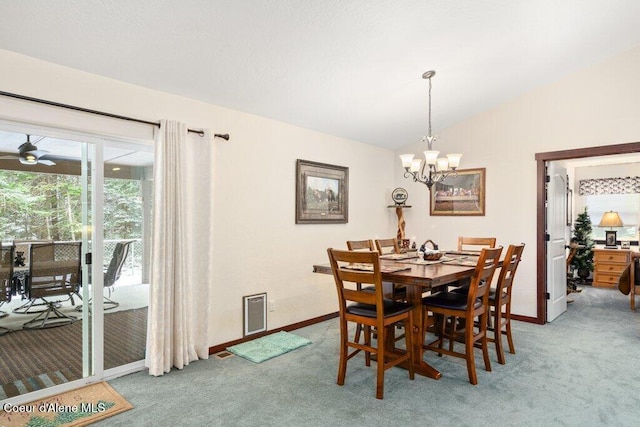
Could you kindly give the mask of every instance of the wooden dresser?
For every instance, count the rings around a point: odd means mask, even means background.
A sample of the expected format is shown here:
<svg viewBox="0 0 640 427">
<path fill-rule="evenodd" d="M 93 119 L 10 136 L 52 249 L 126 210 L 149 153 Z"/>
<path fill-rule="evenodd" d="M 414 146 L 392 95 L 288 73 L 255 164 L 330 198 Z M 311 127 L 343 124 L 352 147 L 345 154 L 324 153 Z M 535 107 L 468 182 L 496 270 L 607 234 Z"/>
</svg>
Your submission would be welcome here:
<svg viewBox="0 0 640 427">
<path fill-rule="evenodd" d="M 610 288 L 617 287 L 620 276 L 626 267 L 630 262 L 630 257 L 631 253 L 629 249 L 601 249 L 593 248 L 594 258 L 594 266 L 593 287 L 606 287 Z"/>
</svg>

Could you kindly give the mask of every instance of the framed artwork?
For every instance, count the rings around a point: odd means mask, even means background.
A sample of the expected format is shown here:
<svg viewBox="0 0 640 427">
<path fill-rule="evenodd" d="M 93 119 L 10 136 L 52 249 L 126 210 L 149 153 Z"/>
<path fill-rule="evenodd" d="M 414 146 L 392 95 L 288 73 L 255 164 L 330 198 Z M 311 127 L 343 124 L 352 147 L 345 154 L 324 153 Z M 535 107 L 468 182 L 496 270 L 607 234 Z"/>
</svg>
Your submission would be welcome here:
<svg viewBox="0 0 640 427">
<path fill-rule="evenodd" d="M 605 247 L 617 247 L 617 231 L 609 230 L 605 230 Z"/>
<path fill-rule="evenodd" d="M 430 215 L 437 216 L 485 216 L 485 168 L 474 169 L 458 170 L 456 176 L 449 176 L 442 182 L 434 184 L 431 190 L 430 207 Z"/>
<path fill-rule="evenodd" d="M 296 224 L 348 223 L 348 168 L 344 167 L 298 159 L 296 165 Z"/>
</svg>

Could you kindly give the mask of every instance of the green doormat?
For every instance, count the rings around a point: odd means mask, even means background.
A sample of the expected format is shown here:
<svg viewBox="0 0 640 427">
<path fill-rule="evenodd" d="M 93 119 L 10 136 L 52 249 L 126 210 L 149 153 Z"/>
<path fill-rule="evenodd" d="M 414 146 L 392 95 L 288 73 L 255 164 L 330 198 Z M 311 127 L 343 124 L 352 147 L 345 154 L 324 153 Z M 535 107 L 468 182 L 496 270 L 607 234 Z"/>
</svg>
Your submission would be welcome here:
<svg viewBox="0 0 640 427">
<path fill-rule="evenodd" d="M 260 363 L 312 343 L 310 340 L 293 334 L 282 331 L 277 333 L 272 334 L 227 348 L 228 351 L 256 363 Z"/>
</svg>

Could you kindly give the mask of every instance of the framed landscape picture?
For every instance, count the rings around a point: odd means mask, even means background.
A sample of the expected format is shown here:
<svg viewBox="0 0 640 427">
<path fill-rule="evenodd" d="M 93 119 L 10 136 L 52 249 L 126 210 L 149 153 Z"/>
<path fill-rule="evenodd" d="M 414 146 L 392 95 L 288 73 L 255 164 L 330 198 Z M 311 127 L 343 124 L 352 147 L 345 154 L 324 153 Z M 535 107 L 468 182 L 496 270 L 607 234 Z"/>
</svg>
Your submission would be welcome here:
<svg viewBox="0 0 640 427">
<path fill-rule="evenodd" d="M 298 159 L 296 166 L 296 217 L 295 222 L 299 224 L 314 223 L 348 223 L 348 168 L 344 167 Z"/>
<path fill-rule="evenodd" d="M 430 214 L 436 216 L 485 216 L 485 167 L 476 169 L 458 170 L 456 176 L 449 176 L 442 182 L 437 183 L 433 185 L 431 193 L 430 206 Z"/>
</svg>

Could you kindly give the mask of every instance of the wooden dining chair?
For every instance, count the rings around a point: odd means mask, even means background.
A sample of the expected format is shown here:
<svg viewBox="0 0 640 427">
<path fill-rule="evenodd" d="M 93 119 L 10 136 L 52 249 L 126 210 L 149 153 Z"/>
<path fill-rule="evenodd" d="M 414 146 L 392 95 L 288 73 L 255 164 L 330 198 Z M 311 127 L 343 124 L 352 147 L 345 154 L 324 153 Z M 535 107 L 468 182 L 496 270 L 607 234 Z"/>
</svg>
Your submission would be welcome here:
<svg viewBox="0 0 640 427">
<path fill-rule="evenodd" d="M 510 245 L 508 248 L 502 263 L 496 288 L 490 291 L 489 300 L 490 312 L 488 329 L 493 332 L 493 337 L 489 337 L 489 342 L 495 343 L 497 356 L 499 364 L 505 364 L 505 357 L 502 342 L 502 336 L 506 335 L 510 353 L 515 355 L 515 349 L 512 336 L 511 325 L 511 295 L 514 278 L 524 250 L 525 244 L 521 243 L 520 245 Z"/>
<path fill-rule="evenodd" d="M 375 244 L 378 251 L 381 255 L 386 254 L 392 253 L 397 254 L 401 253 L 401 250 L 397 238 L 390 238 L 388 239 L 376 239 Z"/>
<path fill-rule="evenodd" d="M 495 248 L 497 239 L 494 237 L 469 237 L 459 236 L 458 238 L 457 251 L 474 250 L 479 251 L 482 247 L 491 248 Z M 466 292 L 466 290 L 469 286 L 469 279 L 465 279 L 454 283 L 450 284 L 450 287 L 454 288 L 454 291 L 458 291 L 462 290 Z M 470 246 L 474 249 L 468 247 Z"/>
<path fill-rule="evenodd" d="M 376 398 L 382 399 L 384 392 L 384 371 L 401 363 L 407 363 L 410 379 L 414 380 L 412 333 L 405 334 L 405 353 L 393 353 L 387 350 L 387 331 L 399 322 L 405 322 L 405 330 L 414 330 L 411 313 L 413 306 L 407 303 L 385 300 L 383 293 L 379 256 L 378 252 L 360 252 L 331 249 L 327 250 L 337 290 L 339 306 L 340 336 L 340 355 L 337 379 L 337 385 L 344 385 L 348 360 L 361 352 L 365 352 L 365 365 L 370 367 L 371 355 L 375 355 L 377 365 L 376 374 Z M 365 332 L 364 343 L 349 340 L 348 327 L 349 322 L 363 325 Z M 373 285 L 376 291 L 370 292 L 357 289 L 356 283 Z M 372 344 L 371 330 L 374 326 L 377 330 L 376 344 Z M 371 269 L 353 270 L 353 264 L 365 267 Z"/>
<path fill-rule="evenodd" d="M 370 240 L 351 240 L 346 242 L 347 244 L 348 249 L 352 251 L 360 250 L 375 251 L 376 249 L 373 240 L 368 239 Z"/>
<path fill-rule="evenodd" d="M 369 239 L 370 240 L 355 240 L 347 241 L 347 246 L 350 251 L 375 251 L 376 249 L 373 240 Z M 363 326 L 361 324 L 357 324 L 354 339 L 356 342 L 360 342 L 361 335 L 363 330 Z M 372 291 L 376 290 L 374 286 L 369 286 L 362 288 L 361 282 L 356 284 L 358 290 Z"/>
<path fill-rule="evenodd" d="M 388 254 L 397 254 L 402 253 L 397 239 L 395 238 L 391 238 L 387 239 L 375 239 L 375 245 L 378 251 L 381 255 Z M 402 285 L 396 284 L 395 283 L 391 285 L 392 298 L 395 300 L 406 301 L 407 296 L 406 293 L 406 287 Z"/>
<path fill-rule="evenodd" d="M 474 246 L 474 249 L 479 249 L 478 246 L 491 248 L 495 248 L 497 239 L 494 237 L 481 237 L 483 238 L 475 237 L 469 237 L 459 236 L 458 241 L 457 250 L 462 251 L 466 249 L 468 250 L 467 246 Z"/>
<path fill-rule="evenodd" d="M 485 369 L 491 371 L 488 349 L 488 341 L 487 328 L 489 312 L 489 296 L 491 282 L 500 258 L 502 247 L 496 248 L 485 248 L 481 250 L 475 269 L 470 282 L 469 290 L 467 294 L 443 291 L 424 297 L 422 301 L 426 313 L 432 312 L 436 319 L 436 339 L 425 345 L 426 350 L 434 351 L 440 355 L 444 354 L 465 359 L 470 383 L 476 385 L 477 381 L 474 353 L 474 347 L 477 343 L 482 350 Z M 464 342 L 464 352 L 456 351 L 454 346 L 457 341 Z M 449 340 L 449 348 L 444 348 L 444 338 Z M 463 327 L 458 328 L 457 318 L 462 320 Z"/>
</svg>

